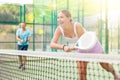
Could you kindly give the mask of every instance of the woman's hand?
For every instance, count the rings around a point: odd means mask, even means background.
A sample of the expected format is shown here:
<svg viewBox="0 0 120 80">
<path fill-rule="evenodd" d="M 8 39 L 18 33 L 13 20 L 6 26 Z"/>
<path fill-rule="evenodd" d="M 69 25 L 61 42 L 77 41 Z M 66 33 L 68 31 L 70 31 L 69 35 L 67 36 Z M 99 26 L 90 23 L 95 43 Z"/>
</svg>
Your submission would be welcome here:
<svg viewBox="0 0 120 80">
<path fill-rule="evenodd" d="M 71 52 L 72 50 L 76 50 L 78 49 L 73 46 L 64 46 L 64 51 L 67 52 Z"/>
</svg>

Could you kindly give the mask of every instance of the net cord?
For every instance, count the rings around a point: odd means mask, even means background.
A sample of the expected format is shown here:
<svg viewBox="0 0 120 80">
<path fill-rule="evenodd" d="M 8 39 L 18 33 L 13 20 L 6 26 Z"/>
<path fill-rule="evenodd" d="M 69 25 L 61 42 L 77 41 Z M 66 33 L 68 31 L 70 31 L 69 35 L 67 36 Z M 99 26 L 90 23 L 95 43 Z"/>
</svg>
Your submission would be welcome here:
<svg viewBox="0 0 120 80">
<path fill-rule="evenodd" d="M 98 62 L 111 63 L 120 64 L 120 55 L 118 54 L 103 54 L 95 53 L 97 54 L 93 53 L 95 54 L 89 53 L 81 53 L 83 54 L 78 53 L 66 52 L 50 52 L 36 51 L 32 51 L 28 50 L 30 51 L 25 51 L 11 50 L 0 50 L 0 56 L 1 54 L 6 55 L 18 55 L 25 56 L 38 57 L 51 58 L 60 59 L 64 59 L 77 61 L 81 61 L 94 62 Z"/>
</svg>

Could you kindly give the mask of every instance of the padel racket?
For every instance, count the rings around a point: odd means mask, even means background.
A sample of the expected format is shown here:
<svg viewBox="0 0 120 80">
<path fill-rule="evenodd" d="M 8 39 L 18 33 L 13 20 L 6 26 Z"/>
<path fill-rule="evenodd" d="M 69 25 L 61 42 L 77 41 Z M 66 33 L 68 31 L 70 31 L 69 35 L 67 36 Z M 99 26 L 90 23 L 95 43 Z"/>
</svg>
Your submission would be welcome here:
<svg viewBox="0 0 120 80">
<path fill-rule="evenodd" d="M 94 47 L 97 41 L 96 33 L 91 31 L 86 31 L 78 40 L 75 44 L 75 48 L 77 48 L 81 50 L 88 50 Z"/>
</svg>

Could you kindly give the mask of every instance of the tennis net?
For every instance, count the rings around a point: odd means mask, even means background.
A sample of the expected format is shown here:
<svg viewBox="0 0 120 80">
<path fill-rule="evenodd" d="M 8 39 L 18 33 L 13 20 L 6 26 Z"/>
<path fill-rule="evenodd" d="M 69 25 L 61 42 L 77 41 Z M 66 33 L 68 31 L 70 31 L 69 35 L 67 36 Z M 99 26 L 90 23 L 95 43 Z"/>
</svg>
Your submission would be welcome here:
<svg viewBox="0 0 120 80">
<path fill-rule="evenodd" d="M 111 54 L 84 54 L 74 53 L 56 52 L 50 52 L 32 51 L 27 51 L 9 50 L 0 50 L 0 80 L 115 80 L 113 75 L 109 72 L 101 67 L 99 63 L 108 63 L 112 65 L 114 69 L 118 76 L 120 75 L 120 55 L 116 54 L 115 55 Z M 26 56 L 27 58 L 26 67 L 25 65 L 25 70 L 19 69 L 19 60 L 18 56 Z M 87 69 L 87 72 L 85 73 L 80 73 L 79 69 L 80 70 L 85 69 L 79 66 L 80 61 L 85 62 L 89 62 L 86 69 Z M 82 79 L 80 75 L 86 75 L 86 79 Z M 115 79 L 118 80 L 120 79 Z M 109 67 L 108 65 L 107 67 Z"/>
</svg>

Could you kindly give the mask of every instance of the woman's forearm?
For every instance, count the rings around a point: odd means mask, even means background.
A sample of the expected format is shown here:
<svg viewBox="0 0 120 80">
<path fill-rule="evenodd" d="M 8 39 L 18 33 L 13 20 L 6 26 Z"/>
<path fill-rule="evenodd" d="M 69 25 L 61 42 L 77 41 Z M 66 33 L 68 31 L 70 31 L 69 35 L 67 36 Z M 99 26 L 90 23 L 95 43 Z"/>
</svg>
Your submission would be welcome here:
<svg viewBox="0 0 120 80">
<path fill-rule="evenodd" d="M 50 46 L 51 48 L 58 49 L 62 50 L 64 45 L 59 44 L 55 43 L 51 43 Z"/>
</svg>

